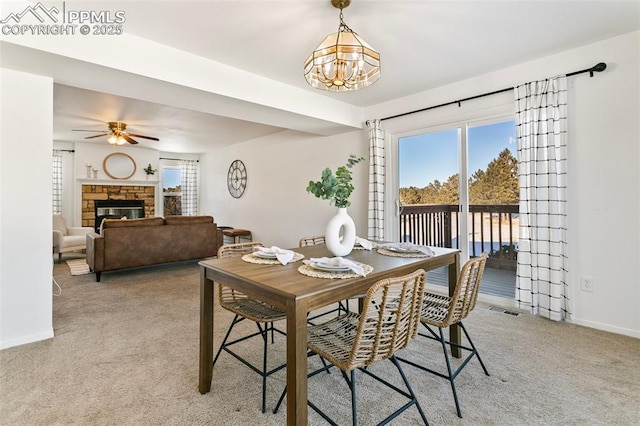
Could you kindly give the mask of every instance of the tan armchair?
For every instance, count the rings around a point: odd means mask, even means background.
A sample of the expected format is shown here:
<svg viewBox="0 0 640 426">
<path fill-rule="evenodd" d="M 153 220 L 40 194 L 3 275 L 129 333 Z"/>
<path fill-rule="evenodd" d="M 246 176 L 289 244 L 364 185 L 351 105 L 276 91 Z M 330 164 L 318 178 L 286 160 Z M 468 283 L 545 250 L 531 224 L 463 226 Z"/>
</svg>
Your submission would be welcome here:
<svg viewBox="0 0 640 426">
<path fill-rule="evenodd" d="M 53 254 L 58 253 L 58 261 L 61 261 L 62 253 L 67 252 L 86 250 L 86 235 L 94 231 L 94 229 L 90 227 L 68 227 L 65 218 L 61 215 L 53 215 Z"/>
</svg>

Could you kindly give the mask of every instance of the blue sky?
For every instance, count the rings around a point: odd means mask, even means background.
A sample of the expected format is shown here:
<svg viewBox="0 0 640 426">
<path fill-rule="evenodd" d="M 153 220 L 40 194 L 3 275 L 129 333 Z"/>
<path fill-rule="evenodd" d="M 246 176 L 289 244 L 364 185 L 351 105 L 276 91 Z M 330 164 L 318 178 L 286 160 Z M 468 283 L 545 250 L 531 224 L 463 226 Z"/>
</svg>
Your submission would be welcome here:
<svg viewBox="0 0 640 426">
<path fill-rule="evenodd" d="M 458 130 L 451 130 L 408 137 L 399 139 L 399 187 L 406 187 L 413 186 L 422 188 L 437 179 L 444 183 L 450 176 L 458 172 Z M 468 142 L 469 156 L 469 173 L 473 174 L 478 169 L 486 169 L 487 165 L 505 148 L 509 148 L 513 155 L 516 156 L 515 127 L 514 120 L 469 128 Z"/>
<path fill-rule="evenodd" d="M 179 185 L 180 185 L 181 181 L 181 170 L 173 168 L 162 168 L 162 180 L 163 188 L 174 188 Z"/>
</svg>

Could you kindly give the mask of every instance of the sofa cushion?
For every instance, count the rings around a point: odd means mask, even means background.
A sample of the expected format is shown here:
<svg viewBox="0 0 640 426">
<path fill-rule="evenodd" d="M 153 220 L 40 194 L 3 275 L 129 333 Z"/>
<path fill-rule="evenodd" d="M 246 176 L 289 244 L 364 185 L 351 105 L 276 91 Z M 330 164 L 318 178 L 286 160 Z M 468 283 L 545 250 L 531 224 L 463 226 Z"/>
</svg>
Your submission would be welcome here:
<svg viewBox="0 0 640 426">
<path fill-rule="evenodd" d="M 148 226 L 157 226 L 164 225 L 164 221 L 162 217 L 151 217 L 147 218 L 143 218 L 123 220 L 119 219 L 104 219 L 102 225 L 102 229 L 108 229 L 129 227 Z"/>
<path fill-rule="evenodd" d="M 209 223 L 213 223 L 214 220 L 212 216 L 166 216 L 163 222 L 167 225 L 183 225 L 188 224 Z"/>
<path fill-rule="evenodd" d="M 103 218 L 100 224 L 98 233 L 99 235 L 103 235 L 103 227 L 104 221 L 108 219 L 109 218 Z M 126 216 L 124 216 L 119 220 L 128 220 Z"/>
</svg>

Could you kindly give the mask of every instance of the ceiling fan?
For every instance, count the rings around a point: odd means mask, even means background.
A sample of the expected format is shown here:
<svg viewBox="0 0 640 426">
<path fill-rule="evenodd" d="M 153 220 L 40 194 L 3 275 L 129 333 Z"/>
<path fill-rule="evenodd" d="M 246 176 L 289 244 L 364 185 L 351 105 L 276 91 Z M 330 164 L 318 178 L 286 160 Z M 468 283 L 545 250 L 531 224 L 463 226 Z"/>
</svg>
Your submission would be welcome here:
<svg viewBox="0 0 640 426">
<path fill-rule="evenodd" d="M 142 138 L 156 141 L 160 140 L 157 138 L 138 134 L 130 133 L 126 131 L 127 124 L 123 122 L 108 122 L 109 131 L 84 130 L 72 129 L 72 131 L 91 132 L 97 132 L 102 134 L 85 137 L 85 139 L 91 139 L 106 136 L 110 136 L 107 141 L 111 144 L 116 145 L 121 145 L 127 142 L 131 144 L 139 144 L 136 140 L 132 139 L 132 137 Z"/>
</svg>

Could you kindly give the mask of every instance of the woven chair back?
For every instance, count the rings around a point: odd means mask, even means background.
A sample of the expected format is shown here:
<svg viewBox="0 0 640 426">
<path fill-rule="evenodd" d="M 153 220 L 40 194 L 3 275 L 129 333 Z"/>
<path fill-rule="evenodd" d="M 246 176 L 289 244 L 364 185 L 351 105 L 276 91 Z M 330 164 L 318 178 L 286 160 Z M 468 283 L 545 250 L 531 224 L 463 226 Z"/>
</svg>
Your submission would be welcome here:
<svg viewBox="0 0 640 426">
<path fill-rule="evenodd" d="M 312 237 L 304 237 L 300 239 L 299 243 L 299 247 L 303 247 L 326 243 L 325 242 L 325 236 L 314 236 Z"/>
<path fill-rule="evenodd" d="M 224 258 L 241 256 L 252 252 L 254 247 L 264 247 L 263 242 L 246 242 L 244 243 L 228 244 L 220 247 L 217 254 L 217 258 Z M 230 288 L 219 283 L 218 292 L 219 303 L 224 307 L 229 307 L 232 303 L 243 302 L 249 299 L 244 293 Z"/>
<path fill-rule="evenodd" d="M 451 299 L 450 309 L 447 316 L 443 322 L 447 325 L 455 324 L 465 319 L 475 307 L 478 292 L 485 267 L 488 254 L 484 253 L 482 255 L 466 262 L 461 271 L 458 280 L 454 293 Z"/>
<path fill-rule="evenodd" d="M 264 247 L 264 244 L 261 242 L 246 242 L 244 243 L 228 244 L 220 247 L 217 254 L 217 258 L 222 258 L 238 256 L 244 255 L 252 252 L 254 247 Z"/>
<path fill-rule="evenodd" d="M 364 299 L 363 309 L 360 318 L 351 354 L 349 358 L 347 369 L 366 366 L 378 361 L 390 358 L 397 351 L 406 347 L 412 338 L 416 335 L 420 319 L 421 306 L 425 280 L 425 270 L 419 269 L 413 273 L 399 277 L 386 279 L 379 281 L 370 287 Z"/>
</svg>

